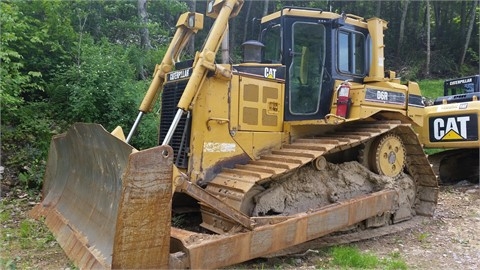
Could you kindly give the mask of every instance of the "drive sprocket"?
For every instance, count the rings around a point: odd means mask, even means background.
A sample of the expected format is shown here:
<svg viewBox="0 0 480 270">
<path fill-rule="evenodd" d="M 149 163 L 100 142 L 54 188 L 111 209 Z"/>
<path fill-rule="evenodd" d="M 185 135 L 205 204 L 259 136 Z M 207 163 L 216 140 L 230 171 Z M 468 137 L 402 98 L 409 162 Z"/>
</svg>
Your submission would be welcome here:
<svg viewBox="0 0 480 270">
<path fill-rule="evenodd" d="M 392 177 L 398 177 L 404 169 L 406 160 L 406 151 L 402 140 L 399 136 L 392 133 L 388 133 L 379 137 L 372 141 L 365 143 L 364 148 L 360 151 L 359 160 L 361 164 L 367 167 L 375 173 Z"/>
</svg>

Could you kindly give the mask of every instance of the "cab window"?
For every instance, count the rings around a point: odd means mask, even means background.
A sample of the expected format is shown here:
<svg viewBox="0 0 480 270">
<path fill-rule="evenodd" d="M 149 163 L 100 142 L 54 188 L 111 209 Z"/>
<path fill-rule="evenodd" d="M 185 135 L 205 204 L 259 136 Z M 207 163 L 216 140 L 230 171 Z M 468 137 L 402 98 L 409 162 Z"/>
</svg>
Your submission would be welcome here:
<svg viewBox="0 0 480 270">
<path fill-rule="evenodd" d="M 337 41 L 337 65 L 338 69 L 341 73 L 345 73 L 359 75 L 364 75 L 366 68 L 366 61 L 365 63 L 366 56 L 365 41 L 365 37 L 362 33 L 342 30 L 338 32 Z"/>
<path fill-rule="evenodd" d="M 264 62 L 269 63 L 280 63 L 282 59 L 281 58 L 281 28 L 280 24 L 276 24 L 268 27 L 263 34 L 262 40 L 265 46 L 264 51 Z"/>
</svg>

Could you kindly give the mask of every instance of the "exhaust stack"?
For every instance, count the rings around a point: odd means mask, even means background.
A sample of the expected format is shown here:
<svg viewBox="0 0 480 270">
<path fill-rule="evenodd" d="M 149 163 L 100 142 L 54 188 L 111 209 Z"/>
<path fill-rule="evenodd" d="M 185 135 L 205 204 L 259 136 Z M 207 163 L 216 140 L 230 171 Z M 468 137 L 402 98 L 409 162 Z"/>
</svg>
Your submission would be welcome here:
<svg viewBox="0 0 480 270">
<path fill-rule="evenodd" d="M 371 41 L 371 48 L 370 52 L 371 56 L 369 73 L 367 77 L 365 77 L 364 82 L 369 82 L 382 81 L 386 80 L 384 72 L 384 61 L 385 59 L 384 54 L 384 50 L 385 46 L 383 37 L 384 37 L 383 31 L 387 29 L 387 22 L 381 19 L 377 18 L 372 18 L 367 20 L 368 32 L 369 30 Z"/>
</svg>

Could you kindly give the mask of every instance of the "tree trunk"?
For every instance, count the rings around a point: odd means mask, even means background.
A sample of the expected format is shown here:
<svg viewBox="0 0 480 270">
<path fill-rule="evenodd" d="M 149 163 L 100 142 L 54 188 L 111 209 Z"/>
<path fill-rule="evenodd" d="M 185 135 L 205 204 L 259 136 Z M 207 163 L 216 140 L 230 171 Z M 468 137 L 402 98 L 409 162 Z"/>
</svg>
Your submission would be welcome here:
<svg viewBox="0 0 480 270">
<path fill-rule="evenodd" d="M 405 0 L 401 2 L 400 5 L 403 6 L 401 19 L 400 23 L 399 36 L 397 51 L 397 56 L 400 56 L 403 43 L 404 39 L 405 25 L 408 8 L 409 2 L 411 1 L 407 0 Z"/>
<path fill-rule="evenodd" d="M 472 9 L 471 7 L 469 18 L 470 16 L 470 20 L 468 28 L 465 39 L 465 42 L 460 59 L 459 64 L 460 68 L 464 63 L 465 59 L 468 48 L 470 41 L 472 31 L 475 20 L 476 14 L 476 9 L 478 4 L 478 0 L 477 0 L 473 2 Z"/>
<path fill-rule="evenodd" d="M 227 26 L 227 32 L 225 35 L 229 40 L 226 41 L 228 46 L 228 55 L 225 56 L 226 63 L 230 63 L 230 55 L 234 55 L 236 50 L 235 51 L 238 41 L 237 43 L 237 39 L 238 25 L 239 21 L 232 19 L 233 20 L 229 20 L 229 22 Z"/>
<path fill-rule="evenodd" d="M 378 0 L 376 3 L 376 17 L 381 18 L 381 11 L 382 5 L 381 5 L 383 0 Z"/>
<path fill-rule="evenodd" d="M 467 14 L 466 16 L 467 3 L 466 1 L 462 1 L 461 6 L 460 16 L 461 20 L 460 28 L 462 32 L 461 31 L 461 35 L 462 41 L 465 37 L 466 33 L 465 34 L 467 27 L 466 28 L 467 22 Z"/>
<path fill-rule="evenodd" d="M 264 7 L 263 14 L 261 15 L 266 16 L 268 14 L 269 4 L 269 0 L 264 0 Z"/>
<path fill-rule="evenodd" d="M 445 4 L 435 1 L 432 3 L 434 8 L 434 12 L 435 18 L 434 16 L 435 26 L 435 37 L 439 40 L 440 40 L 441 34 L 443 31 L 443 27 L 442 20 L 441 16 L 442 12 L 441 4 Z"/>
<path fill-rule="evenodd" d="M 193 58 L 195 54 L 195 35 L 192 35 L 190 38 L 187 49 L 187 53 Z M 190 0 L 190 10 L 191 12 L 195 12 L 196 10 L 196 0 Z"/>
<path fill-rule="evenodd" d="M 227 25 L 224 36 L 221 43 L 221 54 L 222 64 L 228 64 L 229 62 L 229 50 L 230 46 L 229 41 L 229 26 Z"/>
<path fill-rule="evenodd" d="M 415 40 L 419 40 L 420 39 L 419 34 L 420 36 L 419 31 L 423 22 L 421 18 L 425 18 L 425 16 L 422 17 L 422 11 L 423 3 L 418 1 L 413 1 L 410 6 L 411 13 L 409 21 L 413 23 L 409 27 L 411 35 L 410 38 Z"/>
<path fill-rule="evenodd" d="M 430 35 L 431 31 L 430 22 L 430 1 L 428 0 L 426 2 L 426 16 L 427 40 L 427 48 L 426 71 L 426 75 L 427 77 L 430 76 L 430 68 L 431 52 Z"/>
<path fill-rule="evenodd" d="M 82 14 L 78 14 L 79 30 L 79 37 L 77 49 L 77 65 L 78 69 L 80 69 L 81 61 L 81 55 L 82 49 L 81 51 L 83 36 L 83 34 L 86 22 L 87 22 L 87 18 L 88 16 L 82 12 L 80 13 Z"/>
<path fill-rule="evenodd" d="M 146 49 L 147 50 L 152 48 L 149 37 L 149 31 L 147 27 L 148 20 L 148 16 L 146 8 L 147 0 L 138 0 L 137 3 L 138 12 L 138 16 L 140 21 L 141 28 L 140 29 L 140 45 L 142 49 Z"/>
<path fill-rule="evenodd" d="M 148 20 L 148 16 L 146 8 L 147 0 L 138 0 L 137 3 L 137 9 L 138 15 L 140 22 L 140 48 L 143 50 L 148 50 L 152 48 L 149 37 L 149 31 L 147 27 Z M 138 67 L 138 75 L 142 80 L 146 80 L 148 76 L 147 77 L 147 72 L 144 68 L 143 58 L 139 60 Z"/>
<path fill-rule="evenodd" d="M 242 40 L 244 43 L 247 39 L 248 35 L 248 26 L 250 18 L 251 6 L 252 6 L 253 0 L 248 0 L 247 12 L 245 16 L 244 25 L 244 29 L 243 40 Z M 253 29 L 252 30 L 253 32 Z"/>
</svg>

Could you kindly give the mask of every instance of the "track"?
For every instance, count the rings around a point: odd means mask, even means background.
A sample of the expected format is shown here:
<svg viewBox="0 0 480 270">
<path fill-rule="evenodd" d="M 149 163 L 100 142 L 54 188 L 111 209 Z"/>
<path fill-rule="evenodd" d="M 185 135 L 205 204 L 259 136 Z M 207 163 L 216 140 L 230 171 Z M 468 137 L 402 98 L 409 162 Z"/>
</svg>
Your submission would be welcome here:
<svg viewBox="0 0 480 270">
<path fill-rule="evenodd" d="M 295 254 L 303 253 L 307 250 L 312 249 L 316 249 L 352 243 L 383 236 L 403 231 L 414 227 L 425 222 L 426 218 L 424 217 L 416 216 L 410 220 L 389 226 L 386 226 L 378 228 L 342 234 L 335 234 L 312 240 L 299 245 L 276 252 L 264 257 L 270 258 Z"/>
<path fill-rule="evenodd" d="M 479 183 L 479 148 L 475 149 L 453 149 L 444 151 L 428 156 L 428 161 L 432 164 L 432 168 L 434 172 L 438 177 L 439 184 L 452 184 L 463 180 L 467 180 L 473 183 Z"/>
<path fill-rule="evenodd" d="M 362 144 L 386 133 L 395 134 L 403 141 L 406 154 L 406 169 L 415 181 L 417 188 L 415 210 L 418 215 L 432 215 L 435 207 L 438 195 L 437 180 L 425 155 L 416 135 L 408 124 L 403 124 L 399 121 L 364 121 L 345 125 L 333 132 L 318 136 L 298 139 L 291 143 L 283 145 L 280 150 L 276 150 L 244 165 L 238 165 L 232 169 L 223 169 L 209 184 L 206 189 L 211 193 L 223 199 L 226 203 L 243 212 L 248 213 L 251 209 L 251 203 L 252 197 L 263 190 L 262 186 L 311 162 L 321 162 L 321 156 L 349 149 Z M 204 222 L 203 226 L 209 229 L 221 233 L 229 228 L 222 228 L 217 224 L 223 224 L 225 219 L 207 207 L 203 207 L 202 210 Z"/>
</svg>

